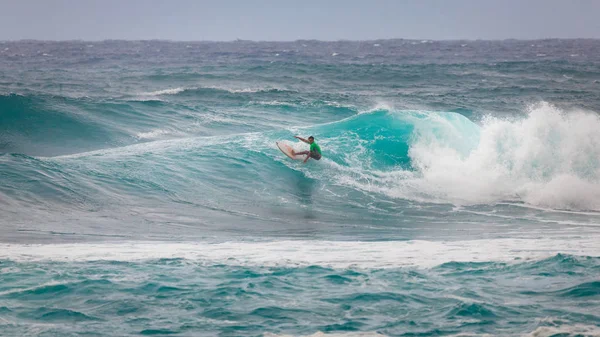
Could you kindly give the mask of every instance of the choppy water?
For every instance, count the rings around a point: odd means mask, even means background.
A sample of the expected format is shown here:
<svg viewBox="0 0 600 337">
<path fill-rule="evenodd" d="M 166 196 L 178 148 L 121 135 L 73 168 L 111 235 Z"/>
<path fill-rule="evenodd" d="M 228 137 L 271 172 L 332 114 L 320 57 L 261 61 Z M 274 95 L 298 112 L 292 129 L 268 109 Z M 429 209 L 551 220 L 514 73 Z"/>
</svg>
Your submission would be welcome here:
<svg viewBox="0 0 600 337">
<path fill-rule="evenodd" d="M 600 40 L 494 41 L 432 41 L 384 40 L 364 42 L 299 41 L 286 43 L 248 42 L 213 43 L 145 41 L 65 42 L 0 42 L 0 336 L 136 335 L 227 336 L 317 335 L 456 336 L 600 336 L 600 103 Z M 284 139 L 299 149 L 307 147 L 291 137 L 315 135 L 325 158 L 304 165 L 288 159 L 274 145 Z"/>
</svg>

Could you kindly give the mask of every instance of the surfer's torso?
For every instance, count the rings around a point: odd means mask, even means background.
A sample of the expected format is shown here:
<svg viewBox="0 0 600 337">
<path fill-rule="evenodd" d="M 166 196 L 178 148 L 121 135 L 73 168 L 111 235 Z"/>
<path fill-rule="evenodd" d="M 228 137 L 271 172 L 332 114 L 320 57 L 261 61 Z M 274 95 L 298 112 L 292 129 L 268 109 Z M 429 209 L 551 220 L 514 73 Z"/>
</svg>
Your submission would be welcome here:
<svg viewBox="0 0 600 337">
<path fill-rule="evenodd" d="M 310 157 L 314 158 L 312 159 L 320 160 L 321 156 L 321 150 L 319 146 L 316 142 L 312 142 L 314 143 L 310 144 Z"/>
<path fill-rule="evenodd" d="M 320 156 L 321 154 L 321 150 L 319 146 L 316 142 L 312 142 L 314 143 L 310 144 L 310 152 L 315 152 L 319 154 Z"/>
</svg>

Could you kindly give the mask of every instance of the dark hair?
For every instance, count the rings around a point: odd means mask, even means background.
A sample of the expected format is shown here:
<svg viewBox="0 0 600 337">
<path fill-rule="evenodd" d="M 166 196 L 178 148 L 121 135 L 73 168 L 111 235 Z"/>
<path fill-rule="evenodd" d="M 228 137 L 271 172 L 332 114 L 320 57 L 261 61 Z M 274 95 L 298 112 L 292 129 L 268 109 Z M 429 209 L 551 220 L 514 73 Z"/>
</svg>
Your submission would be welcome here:
<svg viewBox="0 0 600 337">
<path fill-rule="evenodd" d="M 314 139 L 314 137 L 313 136 L 309 136 L 308 139 L 312 139 L 310 138 Z"/>
</svg>

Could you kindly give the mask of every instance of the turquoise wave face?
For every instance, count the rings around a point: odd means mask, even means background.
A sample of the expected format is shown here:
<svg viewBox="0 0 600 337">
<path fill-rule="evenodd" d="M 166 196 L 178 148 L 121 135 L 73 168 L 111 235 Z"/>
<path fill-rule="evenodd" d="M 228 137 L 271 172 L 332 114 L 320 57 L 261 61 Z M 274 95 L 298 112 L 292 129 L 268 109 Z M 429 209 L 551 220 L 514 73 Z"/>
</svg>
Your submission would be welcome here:
<svg viewBox="0 0 600 337">
<path fill-rule="evenodd" d="M 29 192 L 37 197 L 45 195 L 49 204 L 56 199 L 86 200 L 92 203 L 103 203 L 123 197 L 115 194 L 128 195 L 182 202 L 194 203 L 198 191 L 212 190 L 213 197 L 238 198 L 246 196 L 254 190 L 271 191 L 269 198 L 283 198 L 286 194 L 280 183 L 273 184 L 267 177 L 272 176 L 301 180 L 305 174 L 314 175 L 315 184 L 331 185 L 322 180 L 339 174 L 367 174 L 371 171 L 412 170 L 409 149 L 412 142 L 422 134 L 432 135 L 442 141 L 454 142 L 455 146 L 468 153 L 468 148 L 476 144 L 477 126 L 464 117 L 454 113 L 433 113 L 410 111 L 375 110 L 335 122 L 298 129 L 299 132 L 315 134 L 322 147 L 326 156 L 322 163 L 315 163 L 310 170 L 287 161 L 275 148 L 274 142 L 283 139 L 293 139 L 291 131 L 274 131 L 225 136 L 185 138 L 177 140 L 153 142 L 62 157 L 46 158 L 34 158 L 18 155 L 5 155 L 2 168 L 13 177 L 13 193 Z M 29 185 L 29 177 L 36 177 L 43 183 L 39 185 Z M 474 140 L 470 144 L 464 139 L 466 135 Z M 298 150 L 303 149 L 301 143 L 295 143 Z M 22 172 L 22 166 L 29 168 L 29 172 Z M 35 203 L 45 201 L 37 199 Z"/>
<path fill-rule="evenodd" d="M 119 131 L 105 124 L 94 120 L 95 116 L 86 110 L 86 103 L 71 99 L 45 96 L 26 96 L 12 95 L 4 96 L 0 95 L 0 142 L 0 152 L 21 153 L 36 155 L 69 153 L 65 145 L 76 141 L 80 149 L 94 149 L 99 142 L 120 137 Z"/>
<path fill-rule="evenodd" d="M 297 132 L 315 134 L 326 156 L 321 162 L 313 162 L 306 166 L 290 161 L 277 150 L 274 141 L 293 138 L 292 130 L 259 132 L 208 137 L 193 137 L 145 143 L 58 157 L 38 158 L 15 154 L 0 156 L 0 166 L 10 182 L 1 190 L 14 201 L 24 206 L 63 212 L 67 209 L 79 212 L 95 212 L 91 222 L 104 222 L 108 214 L 117 221 L 138 221 L 129 213 L 136 208 L 135 215 L 151 208 L 167 216 L 182 212 L 178 218 L 193 234 L 212 226 L 212 215 L 224 223 L 219 226 L 241 226 L 248 230 L 255 230 L 257 225 L 246 227 L 248 222 L 260 222 L 269 231 L 279 231 L 274 224 L 288 221 L 291 230 L 302 230 L 306 217 L 318 217 L 335 227 L 338 221 L 350 222 L 380 217 L 391 226 L 398 217 L 387 204 L 391 198 L 384 194 L 358 188 L 352 183 L 377 177 L 371 175 L 396 170 L 418 173 L 412 167 L 409 148 L 420 132 L 431 132 L 444 141 L 456 140 L 456 146 L 462 148 L 464 139 L 441 131 L 450 123 L 452 132 L 466 132 L 479 128 L 466 118 L 454 113 L 435 113 L 411 111 L 393 111 L 381 109 L 359 114 L 336 122 L 301 128 Z M 352 221 L 345 212 L 348 200 L 360 205 L 366 193 L 373 200 L 349 212 L 361 215 Z M 104 235 L 117 235 L 118 229 L 113 225 L 104 228 Z M 206 225 L 198 226 L 198 219 L 208 220 Z M 294 145 L 299 150 L 306 146 L 298 142 Z M 339 194 L 348 196 L 340 200 Z M 332 194 L 322 194 L 322 189 Z M 305 209 L 310 205 L 314 210 Z"/>
<path fill-rule="evenodd" d="M 476 147 L 479 141 L 479 126 L 460 114 L 451 112 L 402 111 L 378 108 L 337 122 L 309 128 L 304 132 L 314 133 L 325 139 L 328 148 L 329 156 L 333 160 L 350 166 L 357 165 L 367 167 L 372 170 L 387 171 L 398 169 L 414 170 L 411 163 L 410 149 L 413 144 L 420 141 L 435 141 L 447 144 L 451 148 L 457 150 L 461 155 L 466 156 Z M 355 152 L 359 156 L 352 156 Z M 357 159 L 353 163 L 350 159 Z"/>
<path fill-rule="evenodd" d="M 493 119 L 478 125 L 458 113 L 375 109 L 334 122 L 285 130 L 153 141 L 121 147 L 58 157 L 38 158 L 12 154 L 0 156 L 0 166 L 7 178 L 2 190 L 10 206 L 36 210 L 27 215 L 16 213 L 15 222 L 36 223 L 47 214 L 74 213 L 74 219 L 57 218 L 67 233 L 77 232 L 79 216 L 87 216 L 86 237 L 167 237 L 174 231 L 181 237 L 214 235 L 223 231 L 244 235 L 261 232 L 271 235 L 312 233 L 327 236 L 377 238 L 384 233 L 386 239 L 444 235 L 430 230 L 444 225 L 434 219 L 451 210 L 458 218 L 512 225 L 512 216 L 517 213 L 534 232 L 549 222 L 538 216 L 537 207 L 552 207 L 552 221 L 570 221 L 571 215 L 559 209 L 598 209 L 598 171 L 595 123 L 600 125 L 598 118 L 588 114 L 574 114 L 567 117 L 543 105 L 527 119 L 513 122 Z M 323 150 L 324 158 L 306 165 L 286 159 L 275 146 L 275 141 L 292 138 L 295 133 L 314 135 Z M 398 221 L 407 222 L 412 229 L 424 225 L 429 230 L 395 231 Z M 580 218 L 577 225 L 586 226 L 595 222 L 598 215 L 591 213 Z M 46 219 L 47 224 L 34 230 L 41 233 L 52 232 L 53 220 Z M 371 222 L 377 222 L 382 232 L 370 232 Z M 299 150 L 307 149 L 305 143 L 289 141 Z M 500 215 L 494 204 L 507 204 Z M 565 184 L 576 186 L 577 192 L 565 189 Z M 306 218 L 320 223 L 307 227 Z M 122 223 L 130 223 L 126 232 L 121 231 Z M 476 233 L 494 230 L 479 228 Z M 576 143 L 579 151 L 571 151 Z"/>
<path fill-rule="evenodd" d="M 331 115 L 341 119 L 357 112 L 353 105 L 341 105 L 335 101 L 335 95 L 317 97 L 307 102 L 298 98 L 299 93 L 273 89 L 228 90 L 215 88 L 198 88 L 194 89 L 179 89 L 140 93 L 119 98 L 94 98 L 86 97 L 76 98 L 40 94 L 0 96 L 0 108 L 3 112 L 0 116 L 0 153 L 14 153 L 48 157 L 85 152 L 105 148 L 119 147 L 154 140 L 201 136 L 210 136 L 265 131 L 270 130 L 284 122 L 300 125 L 309 120 L 313 123 L 325 122 Z M 176 101 L 166 102 L 161 99 L 162 95 L 171 95 Z"/>
</svg>

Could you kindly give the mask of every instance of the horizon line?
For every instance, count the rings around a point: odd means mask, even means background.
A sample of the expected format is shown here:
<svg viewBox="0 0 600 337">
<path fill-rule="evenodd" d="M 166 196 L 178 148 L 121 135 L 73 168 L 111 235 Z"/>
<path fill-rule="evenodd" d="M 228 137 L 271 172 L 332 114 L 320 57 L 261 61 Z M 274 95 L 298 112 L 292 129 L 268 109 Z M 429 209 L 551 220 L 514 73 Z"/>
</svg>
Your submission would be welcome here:
<svg viewBox="0 0 600 337">
<path fill-rule="evenodd" d="M 306 42 L 367 42 L 390 41 L 396 41 L 443 42 L 492 42 L 515 41 L 524 41 L 565 40 L 600 40 L 600 38 L 568 38 L 546 37 L 548 38 L 524 39 L 515 38 L 493 39 L 441 39 L 397 38 L 384 38 L 357 40 L 347 39 L 328 40 L 312 39 L 280 40 L 255 40 L 245 39 L 223 40 L 193 40 L 155 39 L 105 39 L 97 40 L 75 39 L 62 39 L 58 40 L 40 39 L 26 39 L 0 40 L 0 43 L 31 42 L 92 42 L 96 43 L 109 42 L 159 42 L 182 43 L 238 43 L 242 42 L 259 43 L 283 43 Z"/>
</svg>

